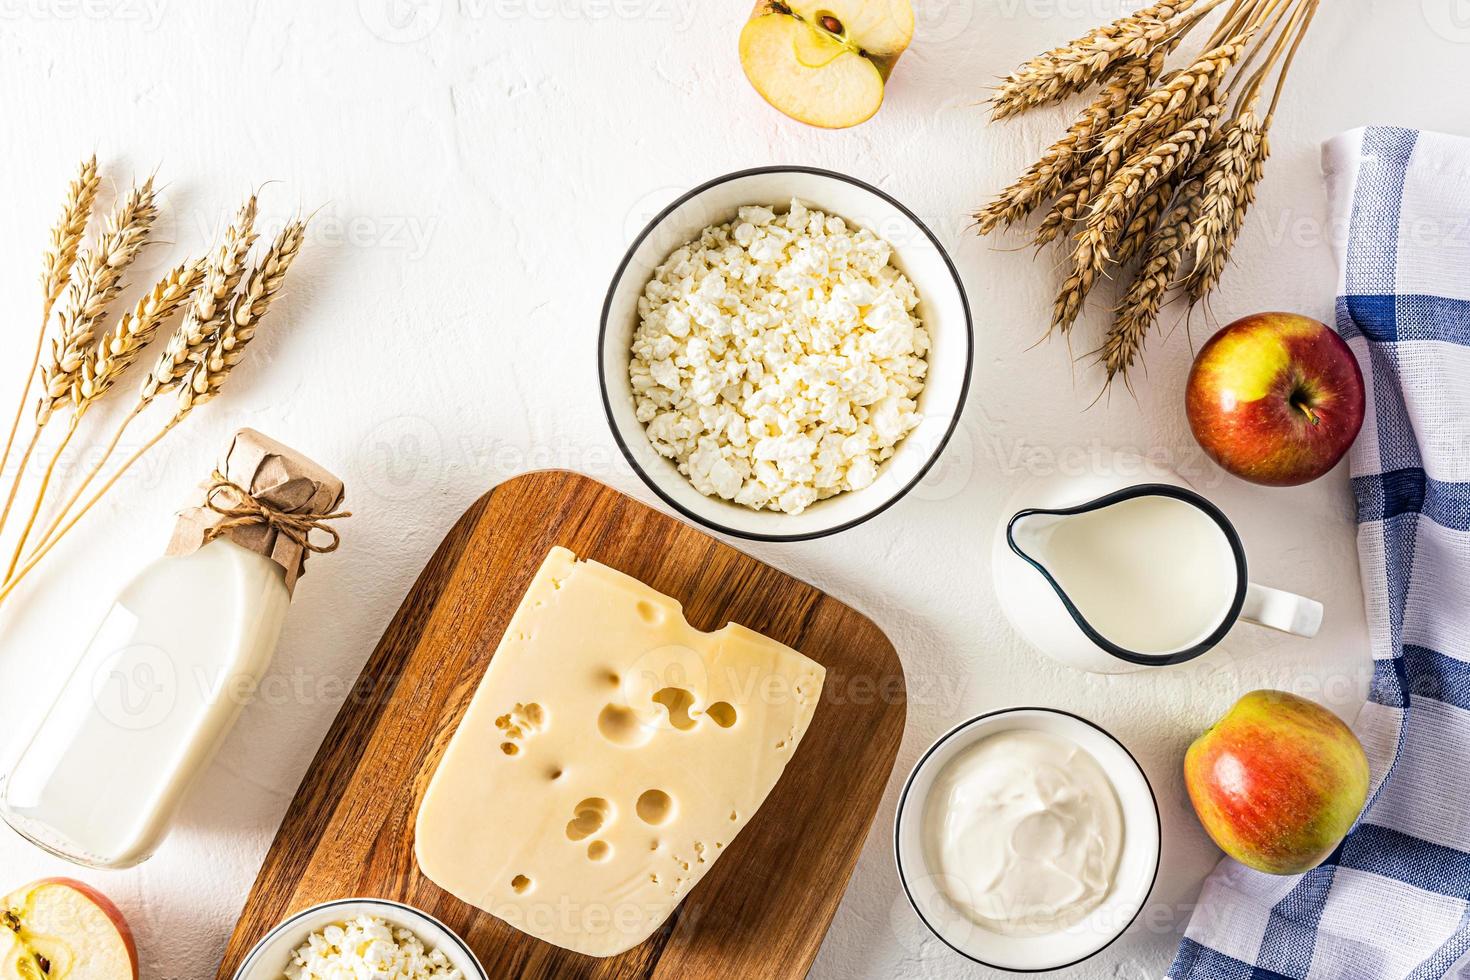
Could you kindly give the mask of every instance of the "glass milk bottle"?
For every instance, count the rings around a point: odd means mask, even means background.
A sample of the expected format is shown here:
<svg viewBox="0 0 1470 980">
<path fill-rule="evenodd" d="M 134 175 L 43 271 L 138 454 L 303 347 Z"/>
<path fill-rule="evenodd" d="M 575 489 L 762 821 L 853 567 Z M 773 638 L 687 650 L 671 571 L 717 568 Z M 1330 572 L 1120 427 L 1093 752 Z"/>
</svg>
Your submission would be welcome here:
<svg viewBox="0 0 1470 980">
<path fill-rule="evenodd" d="M 126 868 L 147 860 L 161 843 L 188 789 L 210 761 L 271 661 L 295 586 L 308 553 L 335 550 L 337 534 L 321 522 L 345 515 L 332 513 L 342 497 L 342 483 L 311 461 L 251 430 L 241 430 L 207 488 L 203 505 L 184 512 L 165 556 L 146 566 L 117 596 L 63 690 L 0 788 L 0 814 L 16 831 L 44 849 L 84 866 Z M 326 548 L 310 543 L 312 529 L 331 535 Z"/>
</svg>

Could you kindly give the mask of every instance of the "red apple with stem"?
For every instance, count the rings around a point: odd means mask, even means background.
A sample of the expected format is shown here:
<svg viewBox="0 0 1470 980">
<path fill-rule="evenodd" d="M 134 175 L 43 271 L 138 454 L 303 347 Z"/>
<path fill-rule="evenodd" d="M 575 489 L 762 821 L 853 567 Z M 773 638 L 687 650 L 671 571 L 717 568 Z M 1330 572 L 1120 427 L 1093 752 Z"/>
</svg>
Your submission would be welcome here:
<svg viewBox="0 0 1470 980">
<path fill-rule="evenodd" d="M 1186 787 L 1201 824 L 1221 849 L 1243 864 L 1269 874 L 1297 874 L 1312 869 L 1328 857 L 1348 833 L 1364 806 L 1370 779 L 1367 757 L 1356 735 L 1331 711 L 1309 700 L 1285 692 L 1265 690 L 1248 693 L 1187 749 L 1184 766 Z"/>
<path fill-rule="evenodd" d="M 1223 327 L 1200 350 L 1187 381 L 1186 411 L 1193 434 L 1206 453 L 1226 470 L 1246 480 L 1271 486 L 1292 486 L 1312 481 L 1332 469 L 1348 450 L 1362 426 L 1365 408 L 1364 382 L 1356 359 L 1347 344 L 1328 326 L 1312 318 L 1290 313 L 1271 312 L 1248 316 Z"/>
</svg>

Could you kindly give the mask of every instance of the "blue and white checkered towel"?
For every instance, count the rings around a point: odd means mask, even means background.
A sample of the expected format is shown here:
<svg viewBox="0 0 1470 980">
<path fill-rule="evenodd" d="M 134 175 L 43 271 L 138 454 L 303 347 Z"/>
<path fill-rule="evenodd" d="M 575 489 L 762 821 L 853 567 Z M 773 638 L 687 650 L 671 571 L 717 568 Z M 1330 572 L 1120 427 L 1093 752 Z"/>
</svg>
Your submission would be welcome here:
<svg viewBox="0 0 1470 980">
<path fill-rule="evenodd" d="M 1363 818 L 1326 864 L 1300 877 L 1267 877 L 1226 859 L 1207 881 L 1170 976 L 1176 980 L 1282 978 L 1337 980 L 1470 977 L 1470 139 L 1376 126 L 1337 137 L 1324 147 L 1324 162 L 1342 255 L 1337 326 L 1360 360 L 1369 391 L 1368 417 L 1350 456 L 1359 519 L 1359 550 L 1375 666 L 1371 696 L 1355 725 L 1373 763 L 1374 784 Z"/>
</svg>

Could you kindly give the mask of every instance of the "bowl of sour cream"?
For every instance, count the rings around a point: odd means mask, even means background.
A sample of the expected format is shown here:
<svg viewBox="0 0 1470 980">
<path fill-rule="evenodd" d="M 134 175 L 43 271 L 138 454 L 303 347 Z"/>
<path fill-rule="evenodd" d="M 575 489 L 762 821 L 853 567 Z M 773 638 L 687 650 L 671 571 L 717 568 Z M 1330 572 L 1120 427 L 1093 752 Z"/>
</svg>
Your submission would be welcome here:
<svg viewBox="0 0 1470 980">
<path fill-rule="evenodd" d="M 1139 915 L 1152 889 L 1159 866 L 1161 831 L 1156 799 L 1141 766 L 1118 740 L 1089 721 L 1056 709 L 1014 708 L 981 715 L 946 733 L 928 749 L 908 777 L 899 803 L 895 835 L 896 862 L 905 893 L 924 924 L 953 950 L 984 966 L 1020 972 L 1060 969 L 1089 958 L 1119 937 Z"/>
</svg>

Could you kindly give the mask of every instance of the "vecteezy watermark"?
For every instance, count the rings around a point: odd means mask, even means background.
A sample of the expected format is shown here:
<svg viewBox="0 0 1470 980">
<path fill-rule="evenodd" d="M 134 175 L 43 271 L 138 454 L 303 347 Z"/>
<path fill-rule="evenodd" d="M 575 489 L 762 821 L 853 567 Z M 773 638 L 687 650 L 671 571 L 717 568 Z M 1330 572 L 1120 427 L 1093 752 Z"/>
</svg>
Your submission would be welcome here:
<svg viewBox="0 0 1470 980">
<path fill-rule="evenodd" d="M 374 427 L 364 439 L 359 456 L 358 478 L 368 491 L 384 501 L 397 502 L 417 499 L 440 486 L 446 464 L 445 447 L 438 428 L 426 418 L 401 414 Z"/>
<path fill-rule="evenodd" d="M 67 22 L 83 21 L 136 23 L 151 31 L 157 28 L 167 9 L 167 0 L 0 0 L 0 22 L 21 20 Z"/>
<path fill-rule="evenodd" d="M 439 222 L 438 215 L 401 214 L 347 215 L 339 213 L 333 205 L 327 205 L 312 213 L 306 232 L 308 245 L 332 248 L 349 248 L 361 250 L 380 250 L 398 253 L 411 262 L 426 256 Z M 178 219 L 178 224 L 197 241 L 216 242 L 222 239 L 225 229 L 234 218 L 234 210 L 223 208 L 215 210 L 197 210 Z M 264 240 L 273 239 L 292 216 L 284 214 L 257 220 L 256 233 Z"/>
<path fill-rule="evenodd" d="M 698 11 L 698 0 L 457 0 L 456 13 L 463 21 L 572 21 L 599 22 L 611 20 L 665 23 L 682 33 L 693 25 Z M 424 40 L 437 29 L 444 19 L 446 0 L 358 0 L 359 16 L 369 31 L 382 40 L 398 45 Z"/>
<path fill-rule="evenodd" d="M 1425 21 L 1436 34 L 1449 41 L 1460 44 L 1470 44 L 1470 0 L 1421 0 L 1421 8 Z"/>
<path fill-rule="evenodd" d="M 1129 16 L 1148 5 L 1149 0 L 995 0 L 993 7 L 994 17 L 1004 20 L 1023 18 L 1030 20 L 1066 20 L 1085 21 L 1090 24 L 1110 21 Z"/>
<path fill-rule="evenodd" d="M 610 442 L 582 445 L 565 438 L 527 443 L 487 438 L 474 433 L 445 433 L 426 416 L 398 415 L 373 425 L 363 437 L 351 485 L 388 502 L 415 500 L 443 488 L 447 475 L 453 470 L 457 480 L 480 486 L 492 486 L 516 474 L 545 469 L 571 469 L 604 482 L 633 476 L 626 458 Z"/>
<path fill-rule="evenodd" d="M 977 0 L 926 0 L 915 5 L 915 39 L 927 46 L 953 40 L 965 33 L 973 21 Z"/>
<path fill-rule="evenodd" d="M 90 678 L 92 703 L 101 717 L 121 730 L 133 732 L 148 730 L 162 724 L 174 711 L 179 696 L 179 675 L 173 658 L 163 649 L 149 645 L 132 645 L 117 651 L 95 666 Z"/>
<path fill-rule="evenodd" d="M 359 17 L 371 33 L 385 41 L 397 44 L 407 44 L 427 38 L 438 26 L 444 13 L 444 0 L 358 0 Z"/>
<path fill-rule="evenodd" d="M 1046 445 L 996 434 L 987 436 L 983 445 L 999 472 L 1008 476 L 1023 476 L 1040 479 L 1098 477 L 1135 479 L 1141 483 L 1180 475 L 1197 488 L 1207 489 L 1217 486 L 1224 481 L 1224 471 L 1211 463 L 1196 444 L 1172 446 L 1138 446 L 1108 443 L 1096 438 L 1081 443 L 1066 445 Z"/>
</svg>

